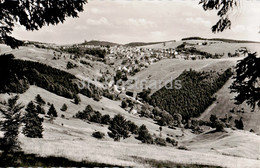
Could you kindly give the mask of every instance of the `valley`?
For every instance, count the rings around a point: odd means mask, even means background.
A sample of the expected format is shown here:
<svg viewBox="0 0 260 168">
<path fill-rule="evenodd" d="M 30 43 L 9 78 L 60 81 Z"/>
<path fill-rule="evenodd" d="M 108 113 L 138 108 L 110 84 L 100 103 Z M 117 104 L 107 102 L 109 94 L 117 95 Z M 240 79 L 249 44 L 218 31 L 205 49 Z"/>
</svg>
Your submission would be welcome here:
<svg viewBox="0 0 260 168">
<path fill-rule="evenodd" d="M 147 161 L 164 162 L 171 164 L 194 165 L 221 167 L 260 167 L 260 116 L 259 109 L 252 110 L 246 103 L 239 105 L 234 104 L 235 93 L 231 93 L 229 88 L 233 82 L 232 75 L 227 75 L 225 79 L 217 85 L 218 78 L 228 69 L 234 73 L 234 68 L 238 62 L 246 57 L 236 50 L 245 47 L 253 51 L 259 51 L 260 43 L 242 43 L 206 40 L 185 40 L 154 43 L 140 46 L 147 43 L 131 43 L 127 45 L 95 41 L 91 43 L 61 46 L 52 44 L 38 44 L 31 43 L 13 50 L 0 43 L 1 58 L 5 53 L 14 55 L 15 68 L 1 62 L 2 70 L 11 74 L 7 78 L 5 73 L 1 73 L 3 79 L 10 80 L 10 83 L 1 82 L 0 108 L 7 109 L 8 99 L 18 94 L 19 98 L 17 102 L 25 106 L 21 111 L 22 116 L 26 111 L 26 106 L 32 101 L 37 105 L 36 96 L 39 95 L 46 102 L 41 106 L 46 113 L 38 115 L 45 120 L 42 124 L 44 131 L 42 132 L 43 138 L 29 138 L 20 132 L 18 138 L 21 143 L 22 151 L 28 154 L 35 154 L 42 157 L 54 156 L 66 158 L 78 162 L 86 161 L 111 165 L 141 167 L 148 167 L 153 166 Z M 133 122 L 138 128 L 136 133 L 129 132 L 127 138 L 120 137 L 116 142 L 109 134 L 113 120 L 119 114 L 126 120 Z M 80 111 L 84 111 L 89 104 L 95 112 L 99 112 L 102 116 L 109 115 L 110 119 L 109 123 L 94 122 L 92 111 L 90 119 L 80 119 L 74 116 Z M 182 78 L 182 85 L 191 80 L 190 85 L 195 88 L 184 86 L 179 89 L 188 89 L 182 93 L 165 90 L 165 85 L 180 77 L 186 72 L 194 72 Z M 141 125 L 145 125 L 153 141 L 152 144 L 144 143 L 139 139 Z M 56 108 L 57 118 L 46 114 L 52 105 Z M 221 122 L 223 128 L 219 131 L 212 119 L 212 115 L 217 116 L 216 120 Z M 202 108 L 203 92 L 211 101 Z M 83 82 L 92 86 L 88 88 L 80 88 L 77 82 Z M 97 54 L 91 55 L 89 51 L 106 53 L 103 59 Z M 243 122 L 243 129 L 238 129 L 236 123 L 240 118 Z M 105 135 L 100 139 L 93 136 L 93 132 L 99 132 Z M 153 81 L 163 84 L 158 87 L 152 87 L 148 84 Z M 182 107 L 189 107 L 186 114 L 180 112 Z M 154 100 L 163 104 L 161 107 L 150 102 Z M 177 145 L 167 141 L 167 138 L 177 141 Z M 200 101 L 201 104 L 191 103 L 192 100 Z M 66 110 L 61 110 L 64 104 L 68 106 Z M 145 83 L 137 83 L 144 79 Z M 166 108 L 167 103 L 173 105 Z M 4 121 L 2 113 L 0 121 Z M 79 97 L 77 104 L 75 96 Z M 77 53 L 70 53 L 75 50 L 76 48 Z M 20 130 L 26 125 L 22 124 Z M 3 130 L 0 135 L 4 136 Z M 206 46 L 201 44 L 207 42 Z M 184 44 L 184 47 L 177 47 Z"/>
</svg>

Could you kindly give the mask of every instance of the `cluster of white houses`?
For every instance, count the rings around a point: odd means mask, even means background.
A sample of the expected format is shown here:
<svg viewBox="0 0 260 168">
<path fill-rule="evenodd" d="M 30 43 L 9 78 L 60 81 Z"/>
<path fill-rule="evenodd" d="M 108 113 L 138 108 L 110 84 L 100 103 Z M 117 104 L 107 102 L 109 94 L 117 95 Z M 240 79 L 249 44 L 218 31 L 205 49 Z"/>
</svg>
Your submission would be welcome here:
<svg viewBox="0 0 260 168">
<path fill-rule="evenodd" d="M 112 54 L 122 54 L 126 56 L 128 58 L 139 57 L 143 57 L 147 56 L 148 57 L 165 58 L 169 58 L 174 56 L 178 54 L 175 50 L 174 48 L 164 49 L 153 49 L 149 48 L 133 47 L 118 46 L 114 46 L 109 48 L 109 53 Z"/>
</svg>

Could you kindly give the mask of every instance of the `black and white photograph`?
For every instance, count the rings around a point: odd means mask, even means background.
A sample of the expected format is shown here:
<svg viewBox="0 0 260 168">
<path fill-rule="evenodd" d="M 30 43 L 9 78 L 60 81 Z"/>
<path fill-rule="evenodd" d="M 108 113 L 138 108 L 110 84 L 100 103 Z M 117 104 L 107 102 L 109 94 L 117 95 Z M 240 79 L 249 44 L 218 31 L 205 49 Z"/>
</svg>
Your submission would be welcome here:
<svg viewBox="0 0 260 168">
<path fill-rule="evenodd" d="M 0 0 L 0 167 L 96 167 L 193 168 L 260 168 L 260 0 L 255 0 Z"/>
</svg>

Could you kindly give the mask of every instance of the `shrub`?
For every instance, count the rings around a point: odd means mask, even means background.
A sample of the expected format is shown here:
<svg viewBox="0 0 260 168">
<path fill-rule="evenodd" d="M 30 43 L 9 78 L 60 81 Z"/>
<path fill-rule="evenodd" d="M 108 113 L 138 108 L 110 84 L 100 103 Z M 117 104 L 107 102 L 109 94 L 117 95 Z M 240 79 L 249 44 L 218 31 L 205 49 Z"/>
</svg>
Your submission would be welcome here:
<svg viewBox="0 0 260 168">
<path fill-rule="evenodd" d="M 134 106 L 134 104 L 132 100 L 131 99 L 127 99 L 126 102 L 128 104 L 128 108 L 129 106 L 130 108 Z"/>
<path fill-rule="evenodd" d="M 111 120 L 109 115 L 105 114 L 107 115 L 103 115 L 101 119 L 101 123 L 104 124 L 109 124 Z"/>
<path fill-rule="evenodd" d="M 254 133 L 256 132 L 252 129 L 250 129 L 250 132 Z"/>
<path fill-rule="evenodd" d="M 242 120 L 242 116 L 240 119 L 241 120 L 235 120 L 235 127 L 238 129 L 243 130 L 244 129 L 244 125 Z"/>
<path fill-rule="evenodd" d="M 67 109 L 68 108 L 66 104 L 63 104 L 62 108 L 59 110 L 63 111 L 66 111 Z"/>
<path fill-rule="evenodd" d="M 127 106 L 127 105 L 126 101 L 123 100 L 121 104 L 122 109 L 123 108 L 126 108 Z"/>
<path fill-rule="evenodd" d="M 94 94 L 93 100 L 94 99 L 96 101 L 100 101 L 102 97 L 98 94 Z"/>
<path fill-rule="evenodd" d="M 164 146 L 166 146 L 166 142 L 165 139 L 164 139 L 157 137 L 154 141 L 157 145 Z"/>
<path fill-rule="evenodd" d="M 183 150 L 188 150 L 188 148 L 184 146 L 180 146 L 176 149 Z"/>
<path fill-rule="evenodd" d="M 216 131 L 223 131 L 224 129 L 224 123 L 218 120 L 215 122 Z"/>
<path fill-rule="evenodd" d="M 83 60 L 80 60 L 80 63 L 83 64 L 87 65 L 91 67 L 93 67 L 91 64 Z"/>
<path fill-rule="evenodd" d="M 150 117 L 150 112 L 147 105 L 146 104 L 141 107 L 140 116 L 143 117 L 148 117 L 146 118 Z"/>
<path fill-rule="evenodd" d="M 141 142 L 142 140 L 142 143 L 152 144 L 153 142 L 152 136 L 151 135 L 147 129 L 145 125 L 142 125 L 139 127 L 138 134 L 137 140 L 138 138 Z"/>
<path fill-rule="evenodd" d="M 166 142 L 171 143 L 171 140 L 168 136 L 166 139 Z"/>
<path fill-rule="evenodd" d="M 93 122 L 97 123 L 101 123 L 101 120 L 102 116 L 100 112 L 99 111 L 95 111 L 93 115 L 91 116 L 90 121 Z"/>
<path fill-rule="evenodd" d="M 111 92 L 110 94 L 107 90 L 107 92 L 105 92 L 104 91 L 103 96 L 109 99 L 114 100 L 115 98 L 115 97 Z"/>
<path fill-rule="evenodd" d="M 173 122 L 173 118 L 172 115 L 171 115 L 168 113 L 164 111 L 163 110 L 160 116 L 160 119 L 158 120 L 157 121 L 160 126 L 166 126 Z"/>
<path fill-rule="evenodd" d="M 63 114 L 62 113 L 61 118 L 65 118 L 65 115 Z"/>
<path fill-rule="evenodd" d="M 210 120 L 212 123 L 213 125 L 217 119 L 216 115 L 211 114 L 210 119 Z"/>
<path fill-rule="evenodd" d="M 217 118 L 216 115 L 212 115 L 210 116 L 211 126 L 214 128 L 216 128 L 216 131 L 223 131 L 224 129 L 224 123 Z"/>
<path fill-rule="evenodd" d="M 116 114 L 110 123 L 110 126 L 108 128 L 111 132 L 108 133 L 110 137 L 114 139 L 116 141 L 120 141 L 120 137 L 121 138 L 123 137 L 124 139 L 129 137 L 129 133 L 128 129 L 129 130 L 126 119 L 121 115 L 119 113 L 117 116 Z"/>
<path fill-rule="evenodd" d="M 69 61 L 68 63 L 67 61 L 67 67 L 66 65 L 67 69 L 71 69 L 77 66 L 75 65 Z"/>
<path fill-rule="evenodd" d="M 73 97 L 74 101 L 74 102 L 76 105 L 80 104 L 81 100 L 79 96 L 76 94 L 75 93 Z"/>
<path fill-rule="evenodd" d="M 174 146 L 177 146 L 178 145 L 178 141 L 175 140 L 168 137 L 166 138 L 166 142 L 170 143 Z"/>
<path fill-rule="evenodd" d="M 94 133 L 93 131 L 92 136 L 98 139 L 103 139 L 105 135 L 104 133 L 97 131 L 95 132 Z"/>
<path fill-rule="evenodd" d="M 86 106 L 84 110 L 82 112 L 80 111 L 77 113 L 76 113 L 75 117 L 81 119 L 85 119 L 90 120 L 91 116 L 91 115 L 94 111 L 92 107 L 89 105 L 87 106 Z"/>
</svg>

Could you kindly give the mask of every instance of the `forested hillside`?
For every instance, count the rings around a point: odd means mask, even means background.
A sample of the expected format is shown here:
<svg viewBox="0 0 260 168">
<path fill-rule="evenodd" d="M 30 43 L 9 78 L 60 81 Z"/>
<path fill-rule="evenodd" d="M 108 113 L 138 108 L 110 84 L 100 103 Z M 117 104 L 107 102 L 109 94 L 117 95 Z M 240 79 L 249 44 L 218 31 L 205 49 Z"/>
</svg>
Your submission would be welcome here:
<svg viewBox="0 0 260 168">
<path fill-rule="evenodd" d="M 151 104 L 169 112 L 169 113 L 173 115 L 178 113 L 182 115 L 184 119 L 188 119 L 192 117 L 196 117 L 200 115 L 215 99 L 212 95 L 221 88 L 232 75 L 231 69 L 227 69 L 224 73 L 220 74 L 216 72 L 198 72 L 193 70 L 185 71 L 175 80 L 181 80 L 182 88 L 180 89 L 168 89 L 164 87 L 156 92 L 151 96 Z"/>
<path fill-rule="evenodd" d="M 29 87 L 29 85 L 35 85 L 39 87 L 43 88 L 58 95 L 69 98 L 72 98 L 74 94 L 78 93 L 79 91 L 75 83 L 72 82 L 77 78 L 75 76 L 69 73 L 51 67 L 37 62 L 19 60 L 15 59 L 13 55 L 9 54 L 10 55 L 4 55 L 0 56 L 0 76 L 2 80 L 0 82 L 0 93 L 12 92 L 17 93 L 22 93 L 26 91 Z"/>
</svg>

